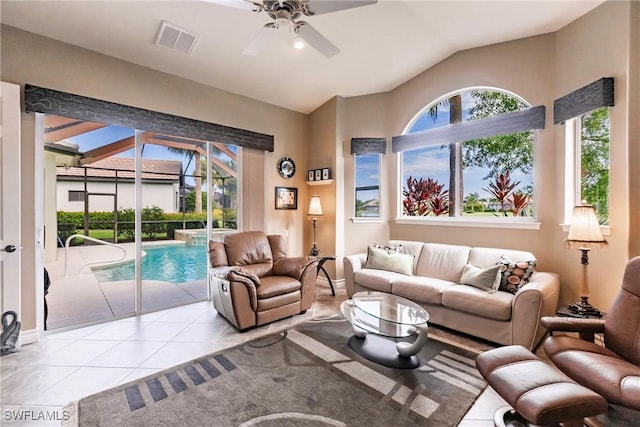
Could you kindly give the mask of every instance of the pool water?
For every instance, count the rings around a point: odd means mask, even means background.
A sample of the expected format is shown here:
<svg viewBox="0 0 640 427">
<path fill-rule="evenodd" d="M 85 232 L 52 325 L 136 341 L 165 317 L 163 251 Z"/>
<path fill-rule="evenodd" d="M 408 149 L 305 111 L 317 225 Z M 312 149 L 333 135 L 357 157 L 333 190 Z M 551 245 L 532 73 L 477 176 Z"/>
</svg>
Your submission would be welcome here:
<svg viewBox="0 0 640 427">
<path fill-rule="evenodd" d="M 146 255 L 142 260 L 142 280 L 153 280 L 169 282 L 176 284 L 193 281 L 206 279 L 207 269 L 207 255 L 206 246 L 198 245 L 167 245 L 161 246 L 142 247 Z M 99 282 L 134 280 L 135 274 L 135 263 L 132 261 L 110 267 L 93 268 L 93 272 Z"/>
</svg>

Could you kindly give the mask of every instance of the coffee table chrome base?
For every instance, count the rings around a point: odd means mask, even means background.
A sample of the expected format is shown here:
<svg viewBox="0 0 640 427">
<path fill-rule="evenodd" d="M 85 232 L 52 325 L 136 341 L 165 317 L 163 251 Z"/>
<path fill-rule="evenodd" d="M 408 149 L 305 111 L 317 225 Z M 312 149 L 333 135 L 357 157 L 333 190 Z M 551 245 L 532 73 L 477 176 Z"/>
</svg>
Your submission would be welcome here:
<svg viewBox="0 0 640 427">
<path fill-rule="evenodd" d="M 373 334 L 366 334 L 362 337 L 354 335 L 349 339 L 348 344 L 351 349 L 368 360 L 391 368 L 400 369 L 415 369 L 422 365 L 417 355 L 405 356 L 399 354 L 396 346 L 396 342 L 386 338 Z"/>
</svg>

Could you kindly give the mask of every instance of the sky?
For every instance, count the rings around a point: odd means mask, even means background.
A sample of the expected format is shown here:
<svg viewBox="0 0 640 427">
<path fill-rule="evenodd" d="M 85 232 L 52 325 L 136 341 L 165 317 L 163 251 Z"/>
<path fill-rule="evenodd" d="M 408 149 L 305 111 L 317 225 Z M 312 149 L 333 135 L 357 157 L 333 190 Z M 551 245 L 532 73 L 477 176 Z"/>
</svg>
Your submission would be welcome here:
<svg viewBox="0 0 640 427">
<path fill-rule="evenodd" d="M 79 145 L 79 152 L 85 152 L 135 135 L 135 130 L 119 126 L 111 125 L 67 139 Z M 142 155 L 144 159 L 173 160 L 177 160 L 181 161 L 186 175 L 192 175 L 194 171 L 194 161 L 187 156 L 169 151 L 166 147 L 153 144 L 145 144 Z M 135 158 L 135 149 L 131 149 L 117 154 L 113 157 Z M 194 179 L 187 176 L 186 180 L 187 184 L 194 185 Z M 229 158 L 225 155 L 223 155 L 225 161 Z M 202 189 L 206 189 L 206 184 L 204 184 Z"/>
</svg>

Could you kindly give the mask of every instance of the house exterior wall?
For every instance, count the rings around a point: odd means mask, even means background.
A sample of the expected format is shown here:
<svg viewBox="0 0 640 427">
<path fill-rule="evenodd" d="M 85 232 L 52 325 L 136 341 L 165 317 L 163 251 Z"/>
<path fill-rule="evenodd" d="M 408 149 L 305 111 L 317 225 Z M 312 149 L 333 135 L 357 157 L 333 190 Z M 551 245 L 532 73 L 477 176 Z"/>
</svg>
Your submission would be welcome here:
<svg viewBox="0 0 640 427">
<path fill-rule="evenodd" d="M 142 182 L 142 208 L 156 206 L 168 213 L 174 213 L 179 211 L 178 204 L 179 185 L 172 183 L 146 183 Z M 80 181 L 68 181 L 58 179 L 56 193 L 56 204 L 57 210 L 75 212 L 84 211 L 84 201 L 69 201 L 69 191 L 84 191 L 84 183 Z M 117 209 L 129 208 L 135 209 L 135 186 L 133 182 L 119 182 L 117 186 Z M 114 211 L 114 196 L 92 195 L 89 198 L 89 211 Z M 87 187 L 88 193 L 116 194 L 116 185 L 112 182 L 101 182 L 89 181 Z"/>
</svg>

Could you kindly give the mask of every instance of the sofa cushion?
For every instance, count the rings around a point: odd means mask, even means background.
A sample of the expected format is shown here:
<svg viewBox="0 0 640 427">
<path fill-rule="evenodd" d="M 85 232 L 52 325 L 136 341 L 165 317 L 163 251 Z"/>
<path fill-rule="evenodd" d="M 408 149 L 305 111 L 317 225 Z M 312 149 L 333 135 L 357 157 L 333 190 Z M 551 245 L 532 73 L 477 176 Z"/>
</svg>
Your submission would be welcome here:
<svg viewBox="0 0 640 427">
<path fill-rule="evenodd" d="M 482 268 L 469 264 L 464 267 L 459 284 L 472 286 L 490 293 L 496 292 L 500 286 L 502 275 L 501 273 L 502 269 L 502 265 L 497 265 L 485 268 Z"/>
<path fill-rule="evenodd" d="M 413 275 L 413 255 L 398 253 L 384 249 L 369 246 L 368 251 L 367 259 L 365 264 L 365 268 L 370 269 L 376 269 L 389 271 L 409 275 Z"/>
<path fill-rule="evenodd" d="M 398 279 L 410 277 L 402 274 L 383 270 L 369 269 L 362 269 L 354 273 L 355 283 L 362 285 L 362 286 L 372 290 L 390 293 L 392 289 L 391 284 Z"/>
<path fill-rule="evenodd" d="M 464 266 L 468 263 L 469 253 L 471 248 L 467 246 L 452 245 L 431 243 L 425 243 L 416 268 L 416 276 L 421 276 L 445 280 L 457 283 L 460 279 Z"/>
<path fill-rule="evenodd" d="M 442 305 L 442 294 L 444 290 L 452 286 L 459 286 L 452 282 L 443 280 L 418 276 L 404 276 L 392 282 L 391 289 L 393 294 L 417 302 L 427 303 L 435 305 Z"/>
<path fill-rule="evenodd" d="M 525 251 L 493 248 L 475 247 L 470 249 L 468 263 L 480 267 L 488 267 L 496 265 L 499 262 L 500 258 L 504 256 L 516 261 L 525 260 L 529 260 L 536 259 L 532 253 Z"/>
<path fill-rule="evenodd" d="M 448 288 L 443 291 L 442 298 L 442 305 L 445 307 L 468 313 L 487 318 L 505 321 L 511 320 L 511 308 L 514 295 L 506 292 L 498 291 L 491 294 L 477 288 L 469 286 L 456 285 Z"/>
<path fill-rule="evenodd" d="M 265 276 L 260 279 L 260 285 L 257 289 L 257 299 L 268 298 L 281 295 L 300 290 L 301 286 L 301 282 L 288 276 Z"/>
<path fill-rule="evenodd" d="M 229 265 L 241 266 L 253 264 L 269 264 L 269 271 L 273 261 L 273 257 L 269 241 L 265 233 L 258 231 L 250 231 L 244 232 L 234 233 L 226 235 L 224 242 Z M 262 274 L 257 275 L 262 276 Z"/>
</svg>

